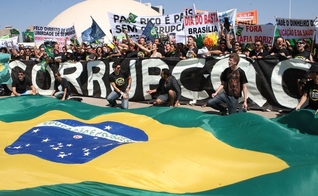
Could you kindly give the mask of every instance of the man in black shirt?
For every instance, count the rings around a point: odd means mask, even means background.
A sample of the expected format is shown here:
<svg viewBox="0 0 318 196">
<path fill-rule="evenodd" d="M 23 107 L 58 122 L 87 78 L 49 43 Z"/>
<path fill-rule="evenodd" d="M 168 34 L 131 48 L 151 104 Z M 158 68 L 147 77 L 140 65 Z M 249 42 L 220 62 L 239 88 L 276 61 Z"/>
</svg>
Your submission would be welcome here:
<svg viewBox="0 0 318 196">
<path fill-rule="evenodd" d="M 129 100 L 129 96 L 128 94 L 131 87 L 132 79 L 129 73 L 125 72 L 126 71 L 121 70 L 121 65 L 117 63 L 114 62 L 113 65 L 114 72 L 113 72 L 109 75 L 109 79 L 110 83 L 114 90 L 107 96 L 107 100 L 112 108 L 116 106 L 116 99 L 120 97 L 122 101 L 121 106 L 124 109 L 128 109 Z"/>
<path fill-rule="evenodd" d="M 156 105 L 160 105 L 164 104 L 168 102 L 168 105 L 171 106 L 177 107 L 179 105 L 179 101 L 181 97 L 181 88 L 175 77 L 171 75 L 170 71 L 169 70 L 165 68 L 166 69 L 162 69 L 161 76 L 158 87 L 156 89 L 145 91 L 150 94 L 157 92 L 159 95 L 156 100 L 155 103 Z"/>
<path fill-rule="evenodd" d="M 255 40 L 255 49 L 250 52 L 249 57 L 253 59 L 257 59 L 262 58 L 270 54 L 269 53 L 268 51 L 263 49 L 263 42 L 261 40 L 257 40 L 256 42 Z"/>
<path fill-rule="evenodd" d="M 306 43 L 304 39 L 301 39 L 297 41 L 297 43 L 295 51 L 293 51 L 292 56 L 292 58 L 296 59 L 300 59 L 305 61 L 308 62 L 313 62 L 313 58 L 310 52 L 311 51 L 309 51 L 305 49 Z M 289 57 L 290 59 L 290 56 Z"/>
<path fill-rule="evenodd" d="M 215 92 L 211 96 L 212 98 L 207 101 L 207 105 L 217 110 L 219 110 L 221 115 L 227 115 L 227 109 L 220 104 L 225 103 L 226 102 L 229 114 L 236 113 L 238 104 L 238 100 L 241 96 L 243 90 L 244 100 L 243 107 L 246 111 L 247 107 L 247 88 L 246 84 L 248 83 L 245 73 L 238 65 L 240 58 L 237 53 L 231 53 L 228 61 L 229 67 L 224 70 L 221 75 L 221 84 Z"/>
<path fill-rule="evenodd" d="M 312 109 L 316 111 L 317 114 L 318 112 L 318 64 L 312 64 L 309 70 L 309 74 L 312 80 L 307 81 L 305 85 L 302 90 L 303 94 L 298 105 L 296 106 L 296 110 L 299 110 L 306 101 L 308 97 L 309 99 L 308 105 L 307 107 L 308 109 Z"/>
<path fill-rule="evenodd" d="M 36 90 L 31 81 L 31 80 L 25 77 L 25 74 L 23 70 L 19 70 L 17 74 L 18 74 L 18 77 L 13 79 L 12 86 L 12 91 L 11 96 L 16 96 L 27 95 L 31 94 L 35 95 L 37 94 Z M 30 89 L 32 90 L 27 90 Z"/>
<path fill-rule="evenodd" d="M 68 98 L 69 97 L 71 93 L 71 89 L 69 84 L 67 80 L 66 79 L 61 77 L 60 73 L 56 72 L 58 73 L 53 74 L 55 75 L 55 81 L 54 90 L 52 92 L 51 96 L 55 96 L 58 99 L 64 100 Z"/>
</svg>

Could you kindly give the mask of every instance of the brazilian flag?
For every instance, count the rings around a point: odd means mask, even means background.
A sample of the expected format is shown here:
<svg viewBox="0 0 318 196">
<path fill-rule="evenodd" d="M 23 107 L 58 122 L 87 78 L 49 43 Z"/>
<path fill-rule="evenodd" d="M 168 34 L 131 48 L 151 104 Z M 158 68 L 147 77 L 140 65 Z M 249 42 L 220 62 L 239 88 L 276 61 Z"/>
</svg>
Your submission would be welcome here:
<svg viewBox="0 0 318 196">
<path fill-rule="evenodd" d="M 318 121 L 313 111 L 307 110 L 294 111 L 284 116 L 273 119 L 269 119 L 250 113 L 240 113 L 227 116 L 220 116 L 184 108 L 160 107 L 150 107 L 124 110 L 115 108 L 98 107 L 70 100 L 63 101 L 38 95 L 31 96 L 0 98 L 1 109 L 0 118 L 0 177 L 0 195 L 134 195 L 168 196 L 173 195 L 240 195 L 244 196 L 249 195 L 316 195 L 318 190 L 317 181 L 318 177 L 317 134 Z"/>
<path fill-rule="evenodd" d="M 54 58 L 54 49 L 52 45 L 49 44 L 45 45 L 44 43 L 44 47 L 45 51 L 49 57 Z"/>
<path fill-rule="evenodd" d="M 23 32 L 24 37 L 23 38 L 25 42 L 34 42 L 34 32 Z"/>
<path fill-rule="evenodd" d="M 135 23 L 136 21 L 136 19 L 138 16 L 130 12 L 126 20 L 126 22 L 131 23 Z"/>
<path fill-rule="evenodd" d="M 19 35 L 20 33 L 17 29 L 13 28 L 11 30 L 10 28 L 10 33 L 13 35 Z"/>
<path fill-rule="evenodd" d="M 11 57 L 10 54 L 4 53 L 0 53 L 0 84 L 10 84 L 12 82 L 9 70 L 9 61 Z"/>
</svg>

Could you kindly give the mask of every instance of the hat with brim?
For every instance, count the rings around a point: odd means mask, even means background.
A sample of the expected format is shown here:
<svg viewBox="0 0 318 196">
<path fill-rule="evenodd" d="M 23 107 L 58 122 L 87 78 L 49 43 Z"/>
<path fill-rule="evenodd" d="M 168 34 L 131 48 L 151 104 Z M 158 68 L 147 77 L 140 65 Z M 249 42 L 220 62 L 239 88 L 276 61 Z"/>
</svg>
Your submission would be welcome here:
<svg viewBox="0 0 318 196">
<path fill-rule="evenodd" d="M 318 63 L 312 63 L 311 68 L 310 66 L 309 72 L 314 72 L 318 73 Z"/>
<path fill-rule="evenodd" d="M 114 44 L 108 44 L 107 46 L 111 48 L 113 51 L 114 47 Z"/>
<path fill-rule="evenodd" d="M 72 54 L 74 52 L 70 49 L 68 49 L 67 52 L 68 53 Z"/>
</svg>

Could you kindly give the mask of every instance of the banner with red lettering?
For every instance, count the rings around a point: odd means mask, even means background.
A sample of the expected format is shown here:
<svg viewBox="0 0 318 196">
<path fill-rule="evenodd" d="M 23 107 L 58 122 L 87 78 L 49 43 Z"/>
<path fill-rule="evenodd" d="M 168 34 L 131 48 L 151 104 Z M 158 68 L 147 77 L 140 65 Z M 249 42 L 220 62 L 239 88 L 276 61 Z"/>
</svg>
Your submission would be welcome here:
<svg viewBox="0 0 318 196">
<path fill-rule="evenodd" d="M 192 35 L 205 34 L 214 32 L 218 32 L 219 27 L 219 23 L 218 16 L 217 12 L 204 12 L 194 15 L 189 15 L 184 17 L 184 31 L 186 35 Z"/>
<path fill-rule="evenodd" d="M 309 38 L 313 39 L 315 30 L 314 19 L 298 19 L 280 18 L 276 18 L 276 23 L 279 33 L 280 36 L 286 39 L 294 39 Z"/>
<path fill-rule="evenodd" d="M 245 43 L 255 43 L 255 41 L 260 40 L 264 43 L 262 44 L 268 44 L 272 45 L 273 43 L 275 31 L 275 26 L 273 25 L 240 25 L 236 26 L 236 39 L 238 42 Z"/>
<path fill-rule="evenodd" d="M 59 45 L 60 51 L 65 44 L 65 39 L 69 39 L 77 35 L 76 34 L 76 33 L 74 25 L 73 26 L 65 28 L 57 27 L 37 26 L 35 26 L 33 27 L 34 31 L 34 42 L 39 45 L 43 43 L 46 40 L 51 40 L 56 41 Z"/>
<path fill-rule="evenodd" d="M 258 11 L 256 10 L 251 10 L 253 11 L 239 12 L 237 13 L 236 18 L 236 25 L 258 25 Z"/>
</svg>

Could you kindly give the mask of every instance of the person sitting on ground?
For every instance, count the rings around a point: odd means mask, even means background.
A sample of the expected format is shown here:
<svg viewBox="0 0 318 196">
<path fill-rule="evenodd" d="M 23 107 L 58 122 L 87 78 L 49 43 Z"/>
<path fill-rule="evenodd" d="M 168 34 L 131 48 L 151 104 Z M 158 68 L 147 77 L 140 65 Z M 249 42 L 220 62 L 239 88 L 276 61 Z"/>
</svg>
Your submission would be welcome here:
<svg viewBox="0 0 318 196">
<path fill-rule="evenodd" d="M 171 75 L 171 73 L 168 69 L 164 68 L 161 72 L 161 78 L 159 82 L 159 84 L 157 88 L 152 90 L 147 90 L 146 92 L 150 94 L 155 93 L 157 92 L 159 95 L 156 100 L 154 104 L 155 105 L 162 105 L 167 103 L 168 101 L 168 106 L 172 106 L 176 107 L 179 105 L 179 101 L 181 97 L 181 88 L 178 82 L 175 77 Z"/>
<path fill-rule="evenodd" d="M 116 106 L 116 99 L 121 98 L 121 108 L 124 109 L 128 109 L 129 102 L 129 94 L 128 94 L 131 87 L 132 79 L 129 73 L 125 72 L 126 71 L 121 70 L 121 65 L 118 63 L 113 63 L 113 67 L 114 71 L 109 75 L 109 81 L 114 90 L 107 96 L 107 100 L 112 108 Z"/>
<path fill-rule="evenodd" d="M 65 100 L 69 98 L 71 94 L 71 90 L 70 86 L 68 82 L 65 78 L 62 78 L 59 72 L 57 72 L 54 74 L 55 78 L 54 90 L 52 92 L 51 96 L 55 96 L 58 99 Z"/>
<path fill-rule="evenodd" d="M 247 88 L 246 83 L 248 82 L 244 71 L 238 65 L 240 58 L 237 53 L 230 53 L 228 61 L 229 67 L 224 70 L 221 75 L 221 85 L 217 89 L 211 96 L 213 97 L 207 101 L 207 105 L 217 110 L 219 110 L 221 115 L 227 115 L 227 109 L 220 104 L 225 103 L 227 104 L 229 115 L 237 112 L 238 101 L 241 96 L 243 90 L 244 100 L 243 107 L 246 111 L 247 107 Z M 225 90 L 222 93 L 221 90 Z"/>
<path fill-rule="evenodd" d="M 316 115 L 318 112 L 318 65 L 317 63 L 313 63 L 315 64 L 312 64 L 309 70 L 309 73 L 310 77 L 312 80 L 307 81 L 302 90 L 302 94 L 303 93 L 298 105 L 297 105 L 295 109 L 298 110 L 301 108 L 308 98 L 309 100 L 308 105 L 306 108 L 314 110 L 315 110 Z"/>
<path fill-rule="evenodd" d="M 30 79 L 28 78 L 26 78 L 25 73 L 23 70 L 18 70 L 18 74 L 17 72 L 18 77 L 13 79 L 12 86 L 12 91 L 11 96 L 15 96 L 28 95 L 32 94 L 35 95 L 37 94 L 37 92 Z M 29 90 L 30 89 L 32 90 Z"/>
</svg>

